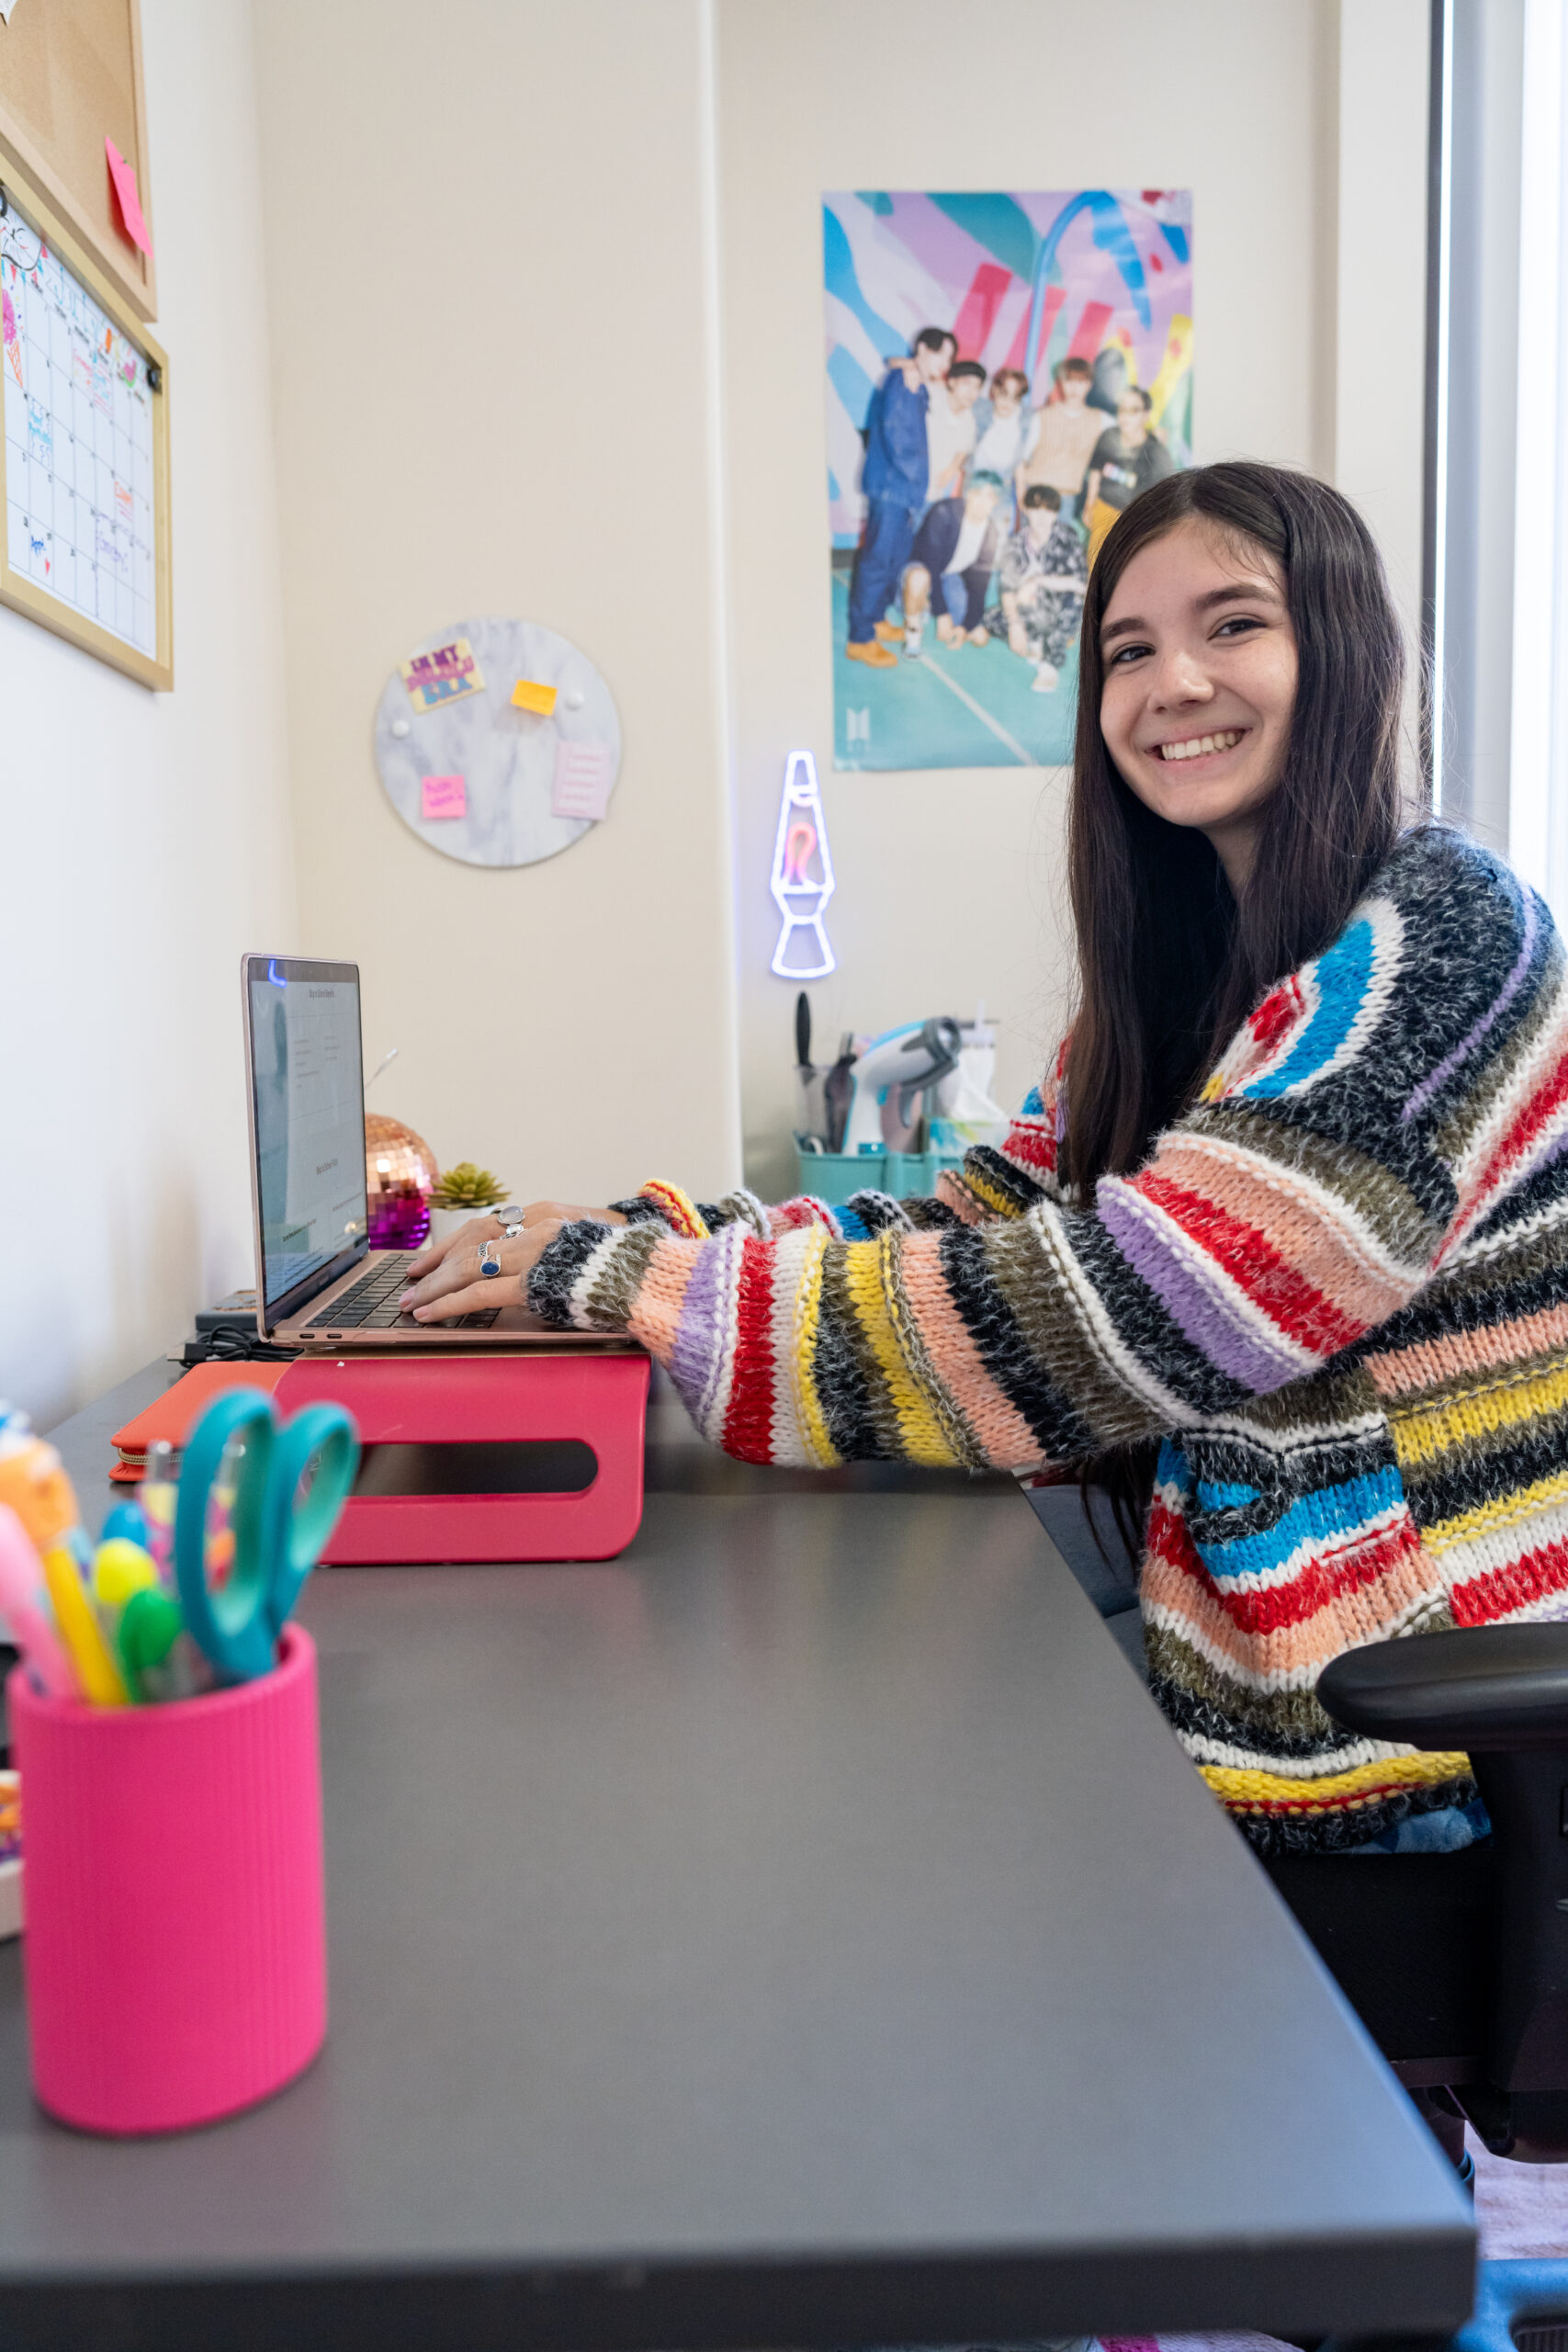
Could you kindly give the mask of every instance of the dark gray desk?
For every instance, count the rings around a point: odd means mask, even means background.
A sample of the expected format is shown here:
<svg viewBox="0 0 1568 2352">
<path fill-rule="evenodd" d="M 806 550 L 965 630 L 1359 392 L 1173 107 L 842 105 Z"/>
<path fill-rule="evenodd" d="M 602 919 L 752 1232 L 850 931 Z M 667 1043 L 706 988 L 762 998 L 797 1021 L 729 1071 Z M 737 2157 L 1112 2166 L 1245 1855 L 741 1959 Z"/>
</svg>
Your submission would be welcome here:
<svg viewBox="0 0 1568 2352">
<path fill-rule="evenodd" d="M 868 1475 L 824 1482 L 732 1469 L 661 1435 L 643 1532 L 622 1562 L 600 1566 L 323 1572 L 303 1611 L 322 1652 L 333 2013 L 327 2052 L 306 2079 L 250 2117 L 164 2143 L 95 2143 L 43 2120 L 28 2092 L 17 1949 L 0 1947 L 0 2346 L 501 2347 L 671 2347 L 987 2342 L 1100 2329 L 1450 2330 L 1469 2312 L 1474 2239 L 1456 2183 L 1014 1490 Z M 56 1433 L 90 1504 L 126 1395 Z"/>
</svg>

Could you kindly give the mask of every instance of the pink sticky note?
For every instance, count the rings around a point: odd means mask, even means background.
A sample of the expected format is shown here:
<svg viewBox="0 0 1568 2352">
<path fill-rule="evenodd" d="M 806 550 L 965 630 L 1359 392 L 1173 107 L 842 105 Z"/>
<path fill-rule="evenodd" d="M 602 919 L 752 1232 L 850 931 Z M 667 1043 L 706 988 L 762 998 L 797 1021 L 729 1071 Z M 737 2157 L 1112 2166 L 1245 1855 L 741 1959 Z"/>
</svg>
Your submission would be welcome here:
<svg viewBox="0 0 1568 2352">
<path fill-rule="evenodd" d="M 2 328 L 5 352 L 19 389 L 25 390 L 22 348 L 14 306 L 8 292 L 0 291 L 0 328 Z"/>
<path fill-rule="evenodd" d="M 422 782 L 422 818 L 426 820 L 463 818 L 466 814 L 466 784 L 463 775 L 426 775 Z"/>
<path fill-rule="evenodd" d="M 141 209 L 134 167 L 124 159 L 111 139 L 106 137 L 105 144 L 108 164 L 125 232 L 132 243 L 150 258 L 152 254 L 151 236 Z"/>
<path fill-rule="evenodd" d="M 609 793 L 614 780 L 615 762 L 612 748 L 601 743 L 561 741 L 558 743 L 554 774 L 551 811 L 556 817 L 601 820 L 607 815 Z"/>
</svg>

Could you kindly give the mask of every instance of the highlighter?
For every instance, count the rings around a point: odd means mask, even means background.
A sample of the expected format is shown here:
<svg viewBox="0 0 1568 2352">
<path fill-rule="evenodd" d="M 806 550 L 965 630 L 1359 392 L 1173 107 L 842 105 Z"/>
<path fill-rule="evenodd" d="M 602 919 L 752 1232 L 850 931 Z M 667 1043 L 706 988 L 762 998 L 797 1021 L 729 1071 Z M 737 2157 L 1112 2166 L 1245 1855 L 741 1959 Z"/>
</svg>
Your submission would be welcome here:
<svg viewBox="0 0 1568 2352">
<path fill-rule="evenodd" d="M 90 1556 L 74 1491 L 55 1450 L 32 1433 L 24 1416 L 13 1413 L 0 1426 L 0 1501 L 13 1509 L 39 1556 L 54 1546 L 64 1544 L 83 1564 Z"/>
<path fill-rule="evenodd" d="M 115 1639 L 118 1655 L 129 1686 L 144 1700 L 175 1701 L 188 1698 L 212 1687 L 210 1674 L 204 1678 L 195 1662 L 199 1656 L 184 1626 L 183 1614 L 177 1600 L 155 1583 L 131 1593 L 120 1615 Z"/>
<path fill-rule="evenodd" d="M 73 1554 L 65 1544 L 58 1544 L 44 1554 L 42 1565 L 49 1595 L 62 1640 L 73 1661 L 83 1695 L 92 1705 L 120 1706 L 130 1704 L 130 1695 L 122 1671 L 109 1648 Z"/>
<path fill-rule="evenodd" d="M 100 1532 L 100 1544 L 122 1538 L 144 1549 L 148 1548 L 149 1532 L 146 1519 L 138 1503 L 119 1503 L 110 1510 Z"/>
<path fill-rule="evenodd" d="M 29 1677 L 47 1697 L 80 1699 L 82 1691 L 78 1678 L 58 1636 L 51 1611 L 42 1566 L 18 1516 L 9 1506 L 0 1504 L 0 1611 L 22 1652 Z"/>
<path fill-rule="evenodd" d="M 94 1559 L 93 1591 L 99 1605 L 118 1611 L 124 1609 L 134 1591 L 157 1589 L 159 1582 L 155 1563 L 142 1544 L 116 1536 L 101 1543 Z"/>
</svg>

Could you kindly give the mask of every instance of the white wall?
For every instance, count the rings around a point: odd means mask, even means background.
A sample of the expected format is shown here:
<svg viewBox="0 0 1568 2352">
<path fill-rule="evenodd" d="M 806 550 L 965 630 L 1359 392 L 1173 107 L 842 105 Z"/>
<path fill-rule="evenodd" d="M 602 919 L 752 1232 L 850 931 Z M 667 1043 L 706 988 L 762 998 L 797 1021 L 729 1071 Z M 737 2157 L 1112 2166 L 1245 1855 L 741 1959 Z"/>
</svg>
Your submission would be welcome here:
<svg viewBox="0 0 1568 2352">
<path fill-rule="evenodd" d="M 768 1193 L 790 1183 L 792 987 L 767 972 L 776 918 L 765 885 L 784 753 L 831 745 L 822 409 L 819 195 L 829 186 L 1188 185 L 1196 198 L 1199 455 L 1253 454 L 1339 472 L 1382 531 L 1407 612 L 1418 594 L 1426 36 L 1423 0 L 1130 1 L 1119 11 L 1114 101 L 1094 102 L 1106 69 L 1102 25 L 1069 0 L 903 0 L 896 40 L 872 0 L 448 0 L 440 51 L 471 62 L 421 85 L 417 174 L 395 125 L 431 21 L 418 0 L 275 0 L 255 17 L 267 198 L 294 791 L 303 931 L 311 948 L 356 956 L 365 969 L 367 1050 L 401 1049 L 374 1101 L 420 1127 L 442 1159 L 479 1158 L 520 1193 L 600 1198 L 661 1169 L 705 1191 L 736 1173 L 743 1113 L 748 1175 Z M 1003 1025 L 998 1091 L 1016 1100 L 1055 1040 L 1071 981 L 1060 876 L 1065 777 L 1004 770 L 838 778 L 823 770 L 840 887 L 831 923 L 840 969 L 813 992 L 818 1039 L 984 999 Z M 536 616 L 583 643 L 617 693 L 627 749 L 611 822 L 558 861 L 505 874 L 460 867 L 411 836 L 384 801 L 369 759 L 369 712 L 393 660 L 429 630 L 485 609 Z M 721 451 L 726 581 L 715 567 L 713 486 Z M 389 322 L 408 318 L 406 359 L 384 364 Z M 717 27 L 715 85 L 705 86 L 707 27 Z M 718 338 L 722 418 L 706 376 Z M 1380 366 L 1354 372 L 1364 332 Z"/>
<path fill-rule="evenodd" d="M 1409 609 L 1418 582 L 1426 54 L 1425 0 L 1123 0 L 1111 52 L 1097 13 L 1056 0 L 904 0 L 896 25 L 870 0 L 447 0 L 438 26 L 421 0 L 143 0 L 153 199 L 173 409 L 176 693 L 162 699 L 0 612 L 0 807 L 13 888 L 0 941 L 6 1147 L 0 1167 L 0 1386 L 46 1420 L 180 1335 L 195 1305 L 246 1277 L 250 1247 L 234 962 L 244 944 L 355 956 L 365 968 L 367 1049 L 402 1049 L 372 1101 L 422 1129 L 442 1157 L 487 1159 L 519 1193 L 599 1199 L 661 1170 L 706 1192 L 739 1172 L 742 1098 L 752 1175 L 770 1192 L 788 1182 L 792 988 L 767 974 L 774 919 L 765 882 L 784 752 L 830 743 L 818 196 L 831 186 L 1190 185 L 1196 196 L 1199 453 L 1248 453 L 1331 469 L 1368 507 Z M 985 998 L 1004 1026 L 1000 1091 L 1016 1098 L 1055 1038 L 1070 977 L 1059 892 L 1063 777 L 994 771 L 836 777 L 825 767 L 841 971 L 815 991 L 818 1037 Z M 626 752 L 610 822 L 545 866 L 491 874 L 446 861 L 405 831 L 380 794 L 370 754 L 371 708 L 393 661 L 431 628 L 482 610 L 541 618 L 583 644 L 618 696 Z"/>
<path fill-rule="evenodd" d="M 292 937 L 294 896 L 283 754 L 281 628 L 249 0 L 141 0 L 163 340 L 170 351 L 175 693 L 159 697 L 8 611 L 0 610 L 0 821 L 7 880 L 0 940 L 0 1393 L 46 1424 L 182 1337 L 195 1306 L 249 1278 L 251 1261 L 237 970 L 243 946 Z"/>
<path fill-rule="evenodd" d="M 1002 1023 L 998 1091 L 1016 1102 L 1057 1040 L 1072 977 L 1061 886 L 1064 775 L 1003 770 L 833 775 L 822 380 L 821 190 L 836 187 L 1184 186 L 1194 190 L 1197 449 L 1203 459 L 1243 454 L 1325 470 L 1332 462 L 1335 112 L 1339 11 L 1316 0 L 1125 1 L 1109 42 L 1105 15 L 1070 0 L 993 0 L 971 11 L 943 0 L 900 0 L 894 38 L 886 10 L 865 0 L 719 0 L 719 119 L 742 1071 L 749 1177 L 770 1194 L 792 1180 L 793 985 L 768 972 L 777 918 L 766 887 L 784 755 L 795 744 L 818 750 L 839 887 L 829 922 L 840 969 L 812 989 L 818 1039 L 937 1012 L 968 1012 L 979 993 Z"/>
<path fill-rule="evenodd" d="M 1404 772 L 1409 793 L 1418 792 L 1417 670 L 1421 593 L 1425 417 L 1429 10 L 1426 0 L 1342 0 L 1338 7 L 1337 265 L 1334 276 L 1335 396 L 1332 479 L 1359 507 L 1382 548 L 1393 595 L 1404 621 L 1411 661 L 1406 705 Z"/>
<path fill-rule="evenodd" d="M 604 1200 L 661 1170 L 705 1190 L 739 1174 L 728 847 L 715 535 L 705 10 L 694 1 L 446 0 L 271 0 L 256 11 L 287 618 L 289 732 L 303 931 L 310 949 L 362 964 L 367 1057 L 400 1049 L 370 1104 L 412 1123 L 445 1164 L 468 1158 L 491 1166 L 518 1196 Z M 616 695 L 626 748 L 610 820 L 555 860 L 513 871 L 469 868 L 423 845 L 385 800 L 370 756 L 372 711 L 391 666 L 431 630 L 483 613 L 536 619 L 581 644 Z"/>
</svg>

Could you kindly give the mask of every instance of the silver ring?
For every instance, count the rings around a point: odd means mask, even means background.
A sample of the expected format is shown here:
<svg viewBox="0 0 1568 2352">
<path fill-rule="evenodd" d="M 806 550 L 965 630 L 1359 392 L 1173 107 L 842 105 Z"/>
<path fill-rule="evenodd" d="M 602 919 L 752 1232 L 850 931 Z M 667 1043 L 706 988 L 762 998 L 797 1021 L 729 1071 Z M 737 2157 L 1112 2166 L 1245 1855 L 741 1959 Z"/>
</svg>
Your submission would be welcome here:
<svg viewBox="0 0 1568 2352">
<path fill-rule="evenodd" d="M 486 1277 L 497 1277 L 502 1271 L 495 1243 L 488 1240 L 481 1248 L 479 1257 L 479 1272 Z"/>
<path fill-rule="evenodd" d="M 517 1221 L 506 1224 L 503 1227 L 503 1238 L 509 1239 L 515 1238 L 525 1230 L 525 1223 L 520 1214 Z"/>
</svg>

